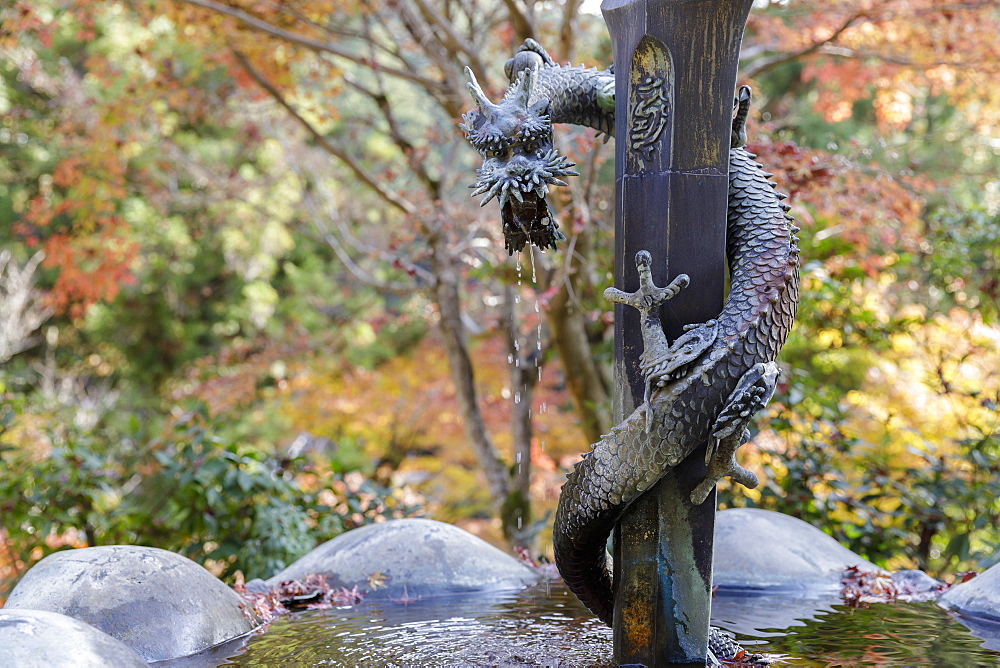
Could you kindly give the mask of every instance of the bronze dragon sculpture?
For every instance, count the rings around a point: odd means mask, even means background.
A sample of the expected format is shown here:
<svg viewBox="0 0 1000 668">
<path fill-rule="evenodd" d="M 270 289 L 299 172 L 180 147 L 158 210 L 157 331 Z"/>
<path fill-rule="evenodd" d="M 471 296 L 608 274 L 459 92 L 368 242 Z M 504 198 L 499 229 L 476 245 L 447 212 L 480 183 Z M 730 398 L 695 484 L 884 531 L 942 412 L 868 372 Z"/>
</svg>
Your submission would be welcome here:
<svg viewBox="0 0 1000 668">
<path fill-rule="evenodd" d="M 730 154 L 727 254 L 731 280 L 729 292 L 719 316 L 709 322 L 689 325 L 677 340 L 668 343 L 658 316 L 659 306 L 689 284 L 687 275 L 679 275 L 666 288 L 653 285 L 650 269 L 651 255 L 643 250 L 636 257 L 641 287 L 632 294 L 608 287 L 605 297 L 641 311 L 644 348 L 640 363 L 646 383 L 645 401 L 635 411 L 600 439 L 576 466 L 562 489 L 554 523 L 553 538 L 557 567 L 569 588 L 602 622 L 612 624 L 614 592 L 606 540 L 625 509 L 672 468 L 707 441 L 708 475 L 692 492 L 692 502 L 701 503 L 724 475 L 750 487 L 757 486 L 756 476 L 736 463 L 735 451 L 749 439 L 748 423 L 772 396 L 779 371 L 774 361 L 791 328 L 798 300 L 798 240 L 785 204 L 766 173 L 745 148 L 750 89 L 742 87 L 737 97 Z M 484 159 L 474 193 L 499 199 L 507 251 L 512 253 L 531 243 L 546 249 L 563 238 L 544 199 L 550 185 L 564 185 L 560 177 L 574 175 L 571 164 L 552 147 L 552 123 L 586 124 L 610 136 L 614 130 L 614 71 L 557 65 L 538 44 L 529 39 L 505 68 L 512 83 L 499 103 L 489 101 L 470 71 L 470 88 L 478 107 L 464 115 L 463 131 Z M 734 646 L 720 630 L 713 628 L 710 643 L 716 656 L 730 658 Z"/>
</svg>

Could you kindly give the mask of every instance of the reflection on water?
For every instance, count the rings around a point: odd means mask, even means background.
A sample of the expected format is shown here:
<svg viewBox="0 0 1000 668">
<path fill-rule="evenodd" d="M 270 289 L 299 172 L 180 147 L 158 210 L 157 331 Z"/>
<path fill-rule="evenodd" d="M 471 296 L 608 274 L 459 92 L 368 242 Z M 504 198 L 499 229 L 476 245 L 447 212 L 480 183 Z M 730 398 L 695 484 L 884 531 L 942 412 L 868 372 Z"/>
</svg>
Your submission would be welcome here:
<svg viewBox="0 0 1000 668">
<path fill-rule="evenodd" d="M 245 651 L 229 659 L 232 665 L 310 666 L 315 665 L 480 665 L 484 666 L 537 665 L 552 666 L 611 665 L 611 630 L 594 618 L 563 585 L 542 585 L 517 592 L 441 597 L 406 604 L 384 601 L 341 610 L 303 612 L 275 622 L 266 633 L 250 640 Z"/>
<path fill-rule="evenodd" d="M 244 648 L 233 648 L 229 659 L 206 663 L 245 666 L 443 665 L 502 666 L 527 665 L 558 666 L 603 666 L 611 665 L 611 632 L 591 616 L 561 584 L 540 585 L 520 592 L 428 599 L 407 605 L 386 601 L 337 610 L 303 612 L 274 622 L 266 633 L 251 638 Z M 712 610 L 715 624 L 734 632 L 754 650 L 790 655 L 782 666 L 927 666 L 940 667 L 997 666 L 1000 654 L 980 647 L 982 640 L 933 603 L 875 605 L 868 609 L 850 609 L 825 600 L 793 602 L 766 596 L 743 598 L 727 596 L 717 598 Z"/>
<path fill-rule="evenodd" d="M 753 651 L 786 653 L 795 657 L 789 664 L 801 666 L 914 666 L 950 667 L 997 666 L 1000 654 L 981 648 L 982 640 L 972 635 L 969 630 L 932 602 L 872 605 L 869 609 L 854 609 L 838 605 L 834 611 L 805 622 L 803 626 L 791 629 L 784 635 L 766 638 L 766 643 L 754 647 Z"/>
<path fill-rule="evenodd" d="M 785 629 L 804 626 L 806 622 L 835 611 L 834 607 L 842 602 L 838 594 L 817 594 L 811 597 L 799 592 L 790 592 L 779 595 L 767 595 L 759 591 L 755 593 L 745 592 L 738 594 L 725 593 L 719 589 L 712 601 L 712 617 L 715 624 L 723 627 L 741 637 L 754 638 L 764 638 L 786 634 Z"/>
</svg>

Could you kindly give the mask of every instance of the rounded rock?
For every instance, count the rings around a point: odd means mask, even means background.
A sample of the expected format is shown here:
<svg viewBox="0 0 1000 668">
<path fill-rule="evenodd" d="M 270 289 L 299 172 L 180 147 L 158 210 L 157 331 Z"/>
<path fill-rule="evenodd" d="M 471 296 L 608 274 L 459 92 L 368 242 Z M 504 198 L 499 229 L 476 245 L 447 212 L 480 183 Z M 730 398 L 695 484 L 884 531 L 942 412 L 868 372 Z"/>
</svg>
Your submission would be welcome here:
<svg viewBox="0 0 1000 668">
<path fill-rule="evenodd" d="M 994 622 L 1000 631 L 1000 564 L 996 564 L 979 575 L 966 582 L 954 586 L 944 593 L 938 600 L 939 604 L 964 616 L 980 618 L 983 622 Z"/>
<path fill-rule="evenodd" d="M 968 628 L 972 633 L 983 641 L 981 646 L 1000 653 L 1000 564 L 996 564 L 971 580 L 954 586 L 943 594 L 938 600 L 939 605 L 953 612 L 959 622 Z"/>
<path fill-rule="evenodd" d="M 22 668 L 104 668 L 109 665 L 118 668 L 146 667 L 147 663 L 140 655 L 126 645 L 86 623 L 64 615 L 48 611 L 11 609 L 0 609 L 0 665 Z"/>
<path fill-rule="evenodd" d="M 863 572 L 879 572 L 879 568 L 840 544 L 836 540 L 804 521 L 778 512 L 747 508 L 735 508 L 717 512 L 715 536 L 714 582 L 721 589 L 749 591 L 832 592 L 839 591 L 841 578 L 848 567 L 856 567 Z"/>
<path fill-rule="evenodd" d="M 253 631 L 263 621 L 239 596 L 200 565 L 180 555 L 156 548 L 133 546 L 101 546 L 57 552 L 40 561 L 29 570 L 10 594 L 4 610 L 40 610 L 60 613 L 89 624 L 128 645 L 146 661 L 156 661 L 187 656 Z"/>
<path fill-rule="evenodd" d="M 267 581 L 271 587 L 288 580 L 300 580 L 311 574 L 325 575 L 332 586 L 352 588 L 356 585 L 370 597 L 425 597 L 467 592 L 519 589 L 538 581 L 540 576 L 513 557 L 463 530 L 448 524 L 428 519 L 401 519 L 361 527 L 345 533 L 319 546 Z"/>
</svg>

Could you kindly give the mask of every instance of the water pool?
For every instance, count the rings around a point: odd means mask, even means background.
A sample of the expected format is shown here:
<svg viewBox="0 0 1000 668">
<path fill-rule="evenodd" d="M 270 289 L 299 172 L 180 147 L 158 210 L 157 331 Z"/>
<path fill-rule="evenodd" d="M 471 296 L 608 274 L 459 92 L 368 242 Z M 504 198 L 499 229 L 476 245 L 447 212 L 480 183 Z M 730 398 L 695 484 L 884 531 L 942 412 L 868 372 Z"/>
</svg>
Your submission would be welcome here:
<svg viewBox="0 0 1000 668">
<path fill-rule="evenodd" d="M 548 583 L 515 592 L 434 598 L 411 602 L 384 600 L 347 608 L 299 612 L 274 621 L 266 632 L 253 636 L 237 646 L 219 647 L 210 653 L 170 664 L 174 666 L 212 665 L 243 666 L 525 666 L 610 666 L 612 632 L 593 618 L 561 583 Z M 996 666 L 1000 660 L 1000 627 L 980 627 L 978 637 L 956 618 L 932 603 L 875 604 L 866 609 L 853 609 L 836 603 L 836 599 L 813 600 L 768 596 L 722 596 L 713 601 L 713 623 L 733 632 L 752 651 L 787 655 L 782 666 L 924 666 L 945 667 Z"/>
</svg>

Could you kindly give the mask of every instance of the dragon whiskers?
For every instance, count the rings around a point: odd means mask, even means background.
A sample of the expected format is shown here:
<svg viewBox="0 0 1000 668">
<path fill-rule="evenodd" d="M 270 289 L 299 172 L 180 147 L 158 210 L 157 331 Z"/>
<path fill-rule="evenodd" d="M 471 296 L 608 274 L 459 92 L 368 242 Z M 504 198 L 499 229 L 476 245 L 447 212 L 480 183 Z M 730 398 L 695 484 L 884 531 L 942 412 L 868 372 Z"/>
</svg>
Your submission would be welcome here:
<svg viewBox="0 0 1000 668">
<path fill-rule="evenodd" d="M 523 202 L 523 193 L 533 192 L 540 198 L 544 198 L 550 185 L 566 186 L 568 183 L 557 177 L 564 176 L 577 176 L 578 172 L 570 169 L 576 165 L 551 148 L 541 157 L 535 156 L 509 162 L 499 166 L 488 162 L 476 172 L 480 179 L 469 187 L 476 188 L 471 195 L 476 196 L 486 193 L 486 197 L 481 202 L 482 207 L 497 196 L 502 207 L 512 197 L 519 202 Z"/>
</svg>

